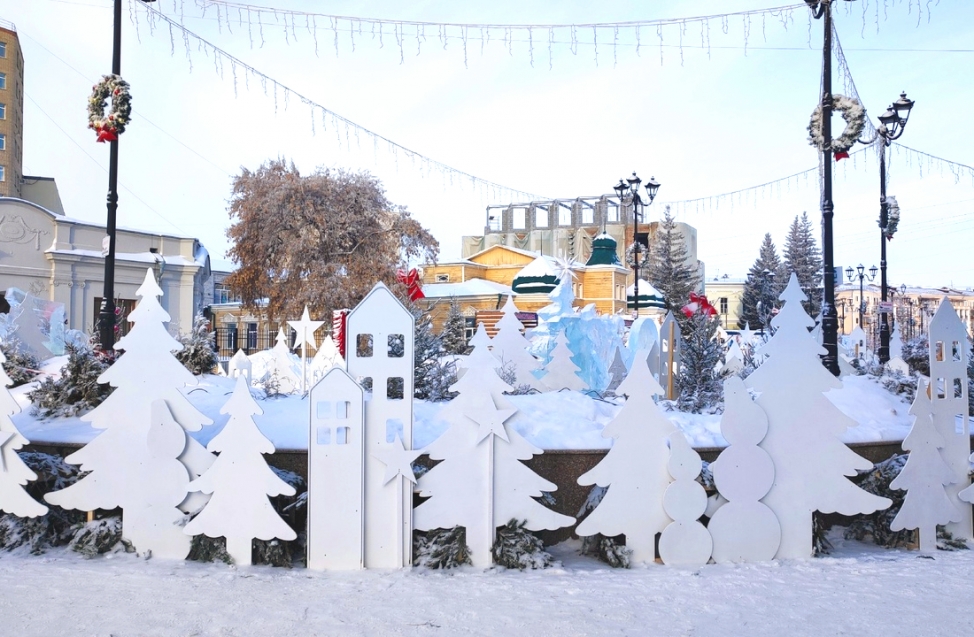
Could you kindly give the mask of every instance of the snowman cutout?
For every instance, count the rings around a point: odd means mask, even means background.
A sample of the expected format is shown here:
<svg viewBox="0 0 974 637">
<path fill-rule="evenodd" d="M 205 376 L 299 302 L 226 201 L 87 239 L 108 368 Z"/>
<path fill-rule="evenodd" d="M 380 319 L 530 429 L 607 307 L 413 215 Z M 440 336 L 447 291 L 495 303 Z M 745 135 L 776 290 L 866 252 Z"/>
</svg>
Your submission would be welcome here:
<svg viewBox="0 0 974 637">
<path fill-rule="evenodd" d="M 702 466 L 701 458 L 692 448 L 682 432 L 678 431 L 670 435 L 670 456 L 667 468 L 674 480 L 665 491 L 663 502 L 664 511 L 674 521 L 662 531 L 659 542 L 659 556 L 666 565 L 689 566 L 705 565 L 711 557 L 713 541 L 709 532 L 699 521 L 707 507 L 707 496 L 704 487 L 696 481 Z"/>
</svg>

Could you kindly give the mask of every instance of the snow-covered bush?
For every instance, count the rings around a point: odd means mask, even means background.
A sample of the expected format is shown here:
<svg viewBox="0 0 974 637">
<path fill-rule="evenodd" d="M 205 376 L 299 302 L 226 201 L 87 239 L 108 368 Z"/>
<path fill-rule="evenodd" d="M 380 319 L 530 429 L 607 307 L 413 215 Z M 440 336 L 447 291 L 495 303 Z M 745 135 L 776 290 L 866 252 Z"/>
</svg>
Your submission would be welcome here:
<svg viewBox="0 0 974 637">
<path fill-rule="evenodd" d="M 122 519 L 119 515 L 89 521 L 77 531 L 70 542 L 69 547 L 89 559 L 105 553 L 121 550 L 128 553 L 135 552 L 135 548 L 129 541 L 122 538 Z"/>
<path fill-rule="evenodd" d="M 492 548 L 492 553 L 495 564 L 506 568 L 523 570 L 527 568 L 534 569 L 546 568 L 552 564 L 553 559 L 551 555 L 545 551 L 542 541 L 530 531 L 525 528 L 526 521 L 511 519 L 507 524 L 497 530 L 496 540 Z"/>
<path fill-rule="evenodd" d="M 470 550 L 466 543 L 466 529 L 461 526 L 456 526 L 450 529 L 438 529 L 427 532 L 414 531 L 413 554 L 413 565 L 434 569 L 448 569 L 471 564 Z"/>
<path fill-rule="evenodd" d="M 37 376 L 40 363 L 38 359 L 23 348 L 19 340 L 15 337 L 4 338 L 0 343 L 0 349 L 7 360 L 1 365 L 13 383 L 11 387 L 16 387 L 30 382 Z"/>
<path fill-rule="evenodd" d="M 911 372 L 919 373 L 926 376 L 930 376 L 929 359 L 929 342 L 926 334 L 920 334 L 920 335 L 903 343 L 902 350 L 902 358 L 909 366 Z"/>
<path fill-rule="evenodd" d="M 912 403 L 915 398 L 917 382 L 916 375 L 912 374 L 905 374 L 898 370 L 892 370 L 887 367 L 882 375 L 879 379 L 879 383 L 889 392 L 902 397 L 909 403 Z"/>
<path fill-rule="evenodd" d="M 213 372 L 218 362 L 218 356 L 215 347 L 215 334 L 209 327 L 208 321 L 201 315 L 195 315 L 192 331 L 188 334 L 179 336 L 177 340 L 183 345 L 183 349 L 173 355 L 191 372 L 196 376 Z"/>
<path fill-rule="evenodd" d="M 616 538 L 609 538 L 597 533 L 596 535 L 583 537 L 581 554 L 595 557 L 601 561 L 615 568 L 630 568 L 632 551 Z"/>
<path fill-rule="evenodd" d="M 100 355 L 86 345 L 65 344 L 68 355 L 67 364 L 61 368 L 60 377 L 56 378 L 50 376 L 41 381 L 36 389 L 30 391 L 27 395 L 32 404 L 32 413 L 43 418 L 79 415 L 98 406 L 112 393 L 113 389 L 109 384 L 98 383 L 97 379 L 110 365 L 112 358 Z"/>
<path fill-rule="evenodd" d="M 51 507 L 46 515 L 33 518 L 21 518 L 8 513 L 0 514 L 0 549 L 12 550 L 21 546 L 29 546 L 32 554 L 40 554 L 52 547 L 62 546 L 69 543 L 83 523 L 85 514 L 77 511 L 67 511 L 57 507 Z M 51 491 L 62 489 L 77 481 L 79 474 L 79 468 L 68 464 L 59 456 L 37 452 L 19 452 L 20 457 L 28 467 L 38 475 L 37 480 L 28 483 L 25 488 L 29 495 L 41 502 L 44 494 Z"/>
<path fill-rule="evenodd" d="M 501 360 L 501 367 L 496 368 L 497 375 L 506 383 L 514 388 L 514 391 L 504 392 L 511 395 L 522 395 L 534 393 L 540 393 L 528 384 L 517 384 L 517 369 L 514 363 Z"/>
</svg>

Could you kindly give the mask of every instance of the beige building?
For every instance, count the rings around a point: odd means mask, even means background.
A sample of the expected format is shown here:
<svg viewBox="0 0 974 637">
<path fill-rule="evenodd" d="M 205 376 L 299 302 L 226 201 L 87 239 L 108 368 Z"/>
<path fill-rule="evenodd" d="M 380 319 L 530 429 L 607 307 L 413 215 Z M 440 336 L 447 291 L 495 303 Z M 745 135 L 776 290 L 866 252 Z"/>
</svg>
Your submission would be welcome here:
<svg viewBox="0 0 974 637">
<path fill-rule="evenodd" d="M 18 288 L 39 298 L 64 304 L 67 328 L 93 332 L 104 288 L 104 261 L 102 247 L 105 231 L 104 226 L 70 218 L 32 202 L 11 198 L 0 198 L 0 297 L 7 289 Z M 210 273 L 209 255 L 198 239 L 119 228 L 117 234 L 115 293 L 117 304 L 125 310 L 132 310 L 137 300 L 136 291 L 144 279 L 147 268 L 154 268 L 164 294 L 162 304 L 172 317 L 171 328 L 186 333 L 192 328 L 194 315 L 204 310 Z"/>
<path fill-rule="evenodd" d="M 734 277 L 724 274 L 705 281 L 704 288 L 704 293 L 707 297 L 709 302 L 717 309 L 721 325 L 726 330 L 736 330 L 740 328 L 739 320 L 743 313 L 743 305 L 742 301 L 746 279 Z M 751 328 L 757 329 L 756 325 Z"/>
<path fill-rule="evenodd" d="M 23 178 L 23 111 L 24 89 L 24 61 L 15 25 L 5 20 L 0 20 L 0 196 L 11 197 L 22 197 L 21 186 Z"/>
</svg>

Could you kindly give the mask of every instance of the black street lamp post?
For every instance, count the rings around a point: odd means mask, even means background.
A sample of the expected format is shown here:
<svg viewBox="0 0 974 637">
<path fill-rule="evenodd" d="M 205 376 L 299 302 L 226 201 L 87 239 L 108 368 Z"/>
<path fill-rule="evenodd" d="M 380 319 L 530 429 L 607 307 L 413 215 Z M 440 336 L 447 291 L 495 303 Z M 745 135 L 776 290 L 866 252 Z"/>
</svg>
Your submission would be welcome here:
<svg viewBox="0 0 974 637">
<path fill-rule="evenodd" d="M 634 306 L 635 316 L 638 317 L 639 303 L 639 277 L 640 245 L 637 239 L 640 208 L 651 204 L 657 193 L 660 185 L 652 176 L 645 186 L 649 201 L 643 201 L 638 190 L 642 180 L 633 172 L 632 177 L 626 180 L 620 179 L 618 184 L 613 187 L 622 204 L 623 199 L 627 194 L 631 198 L 633 217 L 633 247 L 634 295 Z"/>
<path fill-rule="evenodd" d="M 840 372 L 838 363 L 837 330 L 838 319 L 835 304 L 835 281 L 832 226 L 834 207 L 832 196 L 832 165 L 833 159 L 831 122 L 833 97 L 832 92 L 831 62 L 832 46 L 832 5 L 837 0 L 805 0 L 815 19 L 823 19 L 824 26 L 821 105 L 822 113 L 822 137 L 823 141 L 822 156 L 823 175 L 821 200 L 820 204 L 823 222 L 823 285 L 822 322 L 823 345 L 826 351 L 822 359 L 823 364 L 834 376 L 839 376 Z"/>
<path fill-rule="evenodd" d="M 870 268 L 867 276 L 863 265 L 859 264 L 854 271 L 851 267 L 847 267 L 845 271 L 850 283 L 858 277 L 860 290 L 859 317 L 859 325 L 863 327 L 866 308 L 866 303 L 864 297 L 864 279 L 868 278 L 871 282 L 876 278 L 877 269 L 875 265 Z"/>
<path fill-rule="evenodd" d="M 117 190 L 119 142 L 117 138 L 110 142 L 109 184 L 107 198 L 107 214 L 105 256 L 104 282 L 103 295 L 99 313 L 98 329 L 102 350 L 108 351 L 113 349 L 115 340 L 115 315 L 114 290 L 116 243 L 116 220 L 118 204 L 118 194 Z M 113 48 L 112 75 L 121 76 L 120 60 L 121 46 L 122 0 L 114 0 L 113 15 Z M 141 0 L 148 3 L 156 0 Z"/>
<path fill-rule="evenodd" d="M 907 123 L 914 102 L 906 97 L 904 91 L 900 96 L 879 119 L 881 123 L 877 130 L 882 147 L 880 149 L 880 215 L 879 224 L 881 231 L 881 296 L 880 333 L 879 362 L 886 363 L 889 359 L 890 325 L 886 311 L 886 305 L 888 293 L 887 278 L 887 258 L 886 254 L 887 232 L 889 221 L 889 207 L 886 195 L 886 150 L 893 141 L 901 137 Z"/>
</svg>

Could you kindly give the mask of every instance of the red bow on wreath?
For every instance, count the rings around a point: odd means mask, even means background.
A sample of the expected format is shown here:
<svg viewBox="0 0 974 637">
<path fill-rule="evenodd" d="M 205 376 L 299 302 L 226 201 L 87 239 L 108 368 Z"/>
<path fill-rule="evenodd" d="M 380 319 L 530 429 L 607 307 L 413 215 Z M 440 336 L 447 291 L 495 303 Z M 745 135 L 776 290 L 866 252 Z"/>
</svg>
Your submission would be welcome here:
<svg viewBox="0 0 974 637">
<path fill-rule="evenodd" d="M 835 161 L 837 162 L 842 159 L 846 159 L 850 157 L 850 154 L 846 151 L 837 151 L 834 155 Z"/>
<path fill-rule="evenodd" d="M 425 297 L 419 284 L 419 275 L 416 269 L 414 268 L 407 272 L 403 270 L 397 270 L 396 277 L 398 281 L 406 286 L 410 300 L 415 301 Z"/>
<path fill-rule="evenodd" d="M 717 315 L 717 311 L 715 307 L 711 305 L 705 295 L 701 295 L 691 292 L 689 299 L 690 302 L 686 305 L 681 310 L 687 318 L 691 318 L 695 314 L 699 312 L 705 316 L 710 317 Z"/>
<path fill-rule="evenodd" d="M 100 143 L 110 142 L 117 141 L 118 137 L 116 131 L 111 128 L 102 128 L 97 130 L 97 136 L 96 141 Z"/>
</svg>

